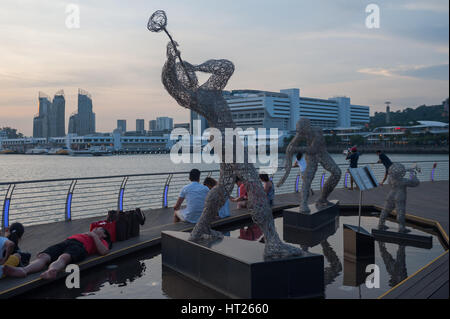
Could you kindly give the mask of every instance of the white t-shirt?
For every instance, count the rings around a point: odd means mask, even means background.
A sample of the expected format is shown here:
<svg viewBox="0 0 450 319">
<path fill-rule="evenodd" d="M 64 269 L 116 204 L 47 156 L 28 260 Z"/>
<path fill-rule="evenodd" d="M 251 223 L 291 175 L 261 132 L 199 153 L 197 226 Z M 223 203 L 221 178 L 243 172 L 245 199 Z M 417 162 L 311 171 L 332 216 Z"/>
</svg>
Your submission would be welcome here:
<svg viewBox="0 0 450 319">
<path fill-rule="evenodd" d="M 209 191 L 209 188 L 197 182 L 193 182 L 190 184 L 185 186 L 181 191 L 179 197 L 185 198 L 186 203 L 187 207 L 180 211 L 185 221 L 192 223 L 197 223 L 201 215 L 203 210 L 206 197 Z"/>
<path fill-rule="evenodd" d="M 296 161 L 299 167 L 301 172 L 303 173 L 306 169 L 306 161 L 304 156 L 303 156 L 300 161 L 296 159 Z"/>
</svg>

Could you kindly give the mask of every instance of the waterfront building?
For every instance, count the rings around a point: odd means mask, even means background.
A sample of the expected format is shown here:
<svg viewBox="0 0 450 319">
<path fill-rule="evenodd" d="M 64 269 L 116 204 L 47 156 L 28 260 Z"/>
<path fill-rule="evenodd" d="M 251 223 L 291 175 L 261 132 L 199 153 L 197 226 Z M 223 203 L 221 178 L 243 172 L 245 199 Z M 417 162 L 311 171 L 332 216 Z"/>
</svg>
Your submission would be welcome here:
<svg viewBox="0 0 450 319">
<path fill-rule="evenodd" d="M 171 131 L 173 128 L 173 119 L 169 117 L 158 117 L 156 118 L 157 126 L 157 130 L 164 131 Z"/>
<path fill-rule="evenodd" d="M 39 92 L 39 98 L 38 96 L 39 106 L 39 112 L 33 119 L 33 137 L 39 138 L 44 137 L 49 137 L 49 114 L 51 106 L 50 96 L 42 92 Z"/>
<path fill-rule="evenodd" d="M 150 120 L 149 123 L 149 130 L 152 131 L 156 131 L 157 129 L 157 121 L 155 120 Z"/>
<path fill-rule="evenodd" d="M 145 120 L 143 119 L 136 119 L 136 132 L 144 132 L 145 130 Z"/>
<path fill-rule="evenodd" d="M 449 124 L 441 122 L 433 121 L 416 121 L 420 124 L 409 126 L 390 126 L 380 127 L 376 128 L 366 136 L 367 142 L 372 143 L 377 143 L 381 140 L 386 141 L 398 140 L 407 141 L 410 136 L 415 136 L 429 134 L 435 135 L 444 134 L 449 135 Z"/>
<path fill-rule="evenodd" d="M 174 129 L 178 128 L 182 128 L 188 130 L 186 131 L 190 131 L 190 123 L 176 123 L 178 124 L 174 124 Z"/>
<path fill-rule="evenodd" d="M 39 92 L 39 112 L 33 119 L 33 137 L 39 138 L 42 137 L 44 138 L 60 136 L 65 136 L 65 102 L 64 91 L 61 90 L 56 93 L 52 102 L 50 101 L 50 97 L 46 94 L 42 92 Z"/>
<path fill-rule="evenodd" d="M 125 133 L 127 131 L 126 128 L 126 120 L 117 120 L 117 129 L 119 130 L 123 133 Z"/>
</svg>

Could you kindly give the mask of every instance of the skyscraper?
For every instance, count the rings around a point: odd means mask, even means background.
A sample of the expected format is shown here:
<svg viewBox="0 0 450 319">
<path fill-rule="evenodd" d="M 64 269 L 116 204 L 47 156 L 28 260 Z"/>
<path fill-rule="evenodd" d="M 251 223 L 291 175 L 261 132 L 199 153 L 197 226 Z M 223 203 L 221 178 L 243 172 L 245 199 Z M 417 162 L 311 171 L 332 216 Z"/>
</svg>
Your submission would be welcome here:
<svg viewBox="0 0 450 319">
<path fill-rule="evenodd" d="M 156 119 L 157 125 L 157 130 L 164 131 L 171 131 L 173 128 L 173 119 L 168 117 L 159 117 Z"/>
<path fill-rule="evenodd" d="M 44 137 L 45 138 L 49 137 L 49 113 L 51 106 L 50 97 L 46 94 L 42 92 L 39 92 L 39 113 L 34 117 L 33 122 L 33 137 L 40 138 Z"/>
<path fill-rule="evenodd" d="M 126 120 L 117 120 L 117 129 L 118 129 L 123 133 L 127 132 L 126 131 Z"/>
<path fill-rule="evenodd" d="M 61 137 L 65 136 L 65 100 L 64 91 L 60 89 L 55 95 L 52 103 L 50 109 L 49 115 L 50 137 Z"/>
<path fill-rule="evenodd" d="M 149 123 L 149 130 L 152 131 L 156 131 L 157 129 L 157 121 L 155 120 L 150 120 Z"/>
<path fill-rule="evenodd" d="M 145 120 L 143 119 L 136 119 L 136 132 L 141 132 L 145 131 Z"/>
<path fill-rule="evenodd" d="M 78 113 L 72 114 L 69 120 L 69 133 L 75 133 L 80 136 L 82 136 L 95 133 L 95 113 L 93 113 L 92 97 L 90 93 L 82 89 L 78 89 Z"/>
</svg>

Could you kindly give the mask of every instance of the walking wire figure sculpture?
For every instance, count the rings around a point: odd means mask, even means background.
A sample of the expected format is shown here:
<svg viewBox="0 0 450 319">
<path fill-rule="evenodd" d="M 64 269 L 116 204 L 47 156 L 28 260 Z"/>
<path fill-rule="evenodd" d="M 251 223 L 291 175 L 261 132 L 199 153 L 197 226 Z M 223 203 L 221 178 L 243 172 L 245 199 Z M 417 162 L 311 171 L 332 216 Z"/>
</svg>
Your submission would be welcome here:
<svg viewBox="0 0 450 319">
<path fill-rule="evenodd" d="M 175 58 L 180 57 L 176 42 L 172 41 L 167 44 L 167 60 L 162 71 L 162 81 L 168 93 L 182 106 L 190 109 L 205 117 L 211 127 L 218 129 L 222 134 L 222 151 L 219 155 L 221 159 L 219 183 L 208 194 L 201 217 L 191 233 L 190 240 L 195 241 L 211 241 L 223 237 L 222 233 L 212 230 L 210 226 L 218 212 L 219 208 L 223 206 L 233 190 L 236 176 L 242 179 L 247 190 L 249 206 L 252 211 L 252 219 L 261 229 L 265 238 L 265 249 L 264 254 L 265 258 L 280 258 L 303 255 L 303 251 L 299 248 L 282 242 L 276 231 L 271 209 L 257 172 L 253 165 L 248 163 L 247 148 L 245 148 L 244 163 L 225 163 L 223 157 L 225 146 L 224 140 L 226 128 L 234 129 L 236 126 L 233 121 L 232 116 L 222 92 L 234 71 L 234 64 L 227 60 L 209 60 L 202 64 L 196 66 L 186 62 L 177 63 Z M 162 19 L 164 25 L 151 27 L 159 22 L 154 13 L 149 22 L 149 30 L 155 29 L 164 30 L 168 19 Z M 200 86 L 195 72 L 211 73 L 208 80 Z M 237 143 L 241 143 L 240 139 L 236 139 Z"/>
<path fill-rule="evenodd" d="M 420 183 L 416 175 L 420 168 L 414 167 L 407 169 L 401 163 L 393 163 L 388 170 L 389 182 L 391 189 L 386 198 L 385 205 L 380 216 L 378 228 L 381 230 L 385 230 L 389 228 L 385 224 L 386 219 L 391 212 L 396 208 L 397 215 L 397 219 L 399 226 L 399 232 L 403 233 L 407 233 L 411 231 L 405 227 L 405 213 L 407 193 L 407 187 L 417 187 Z M 410 172 L 411 176 L 410 179 L 404 178 L 406 172 Z"/>
<path fill-rule="evenodd" d="M 327 200 L 329 195 L 334 189 L 340 180 L 341 174 L 341 170 L 326 150 L 325 140 L 321 128 L 311 126 L 310 120 L 306 118 L 302 118 L 297 123 L 296 127 L 297 133 L 288 146 L 286 152 L 285 174 L 276 186 L 280 187 L 285 181 L 289 175 L 292 165 L 292 159 L 294 154 L 300 152 L 304 153 L 306 164 L 306 169 L 302 176 L 302 189 L 300 193 L 300 212 L 305 213 L 311 213 L 308 205 L 309 191 L 320 162 L 324 169 L 331 173 L 331 175 L 324 184 L 320 198 L 316 201 L 316 205 L 319 209 L 333 204 Z M 302 139 L 306 139 L 307 147 L 298 146 Z"/>
</svg>

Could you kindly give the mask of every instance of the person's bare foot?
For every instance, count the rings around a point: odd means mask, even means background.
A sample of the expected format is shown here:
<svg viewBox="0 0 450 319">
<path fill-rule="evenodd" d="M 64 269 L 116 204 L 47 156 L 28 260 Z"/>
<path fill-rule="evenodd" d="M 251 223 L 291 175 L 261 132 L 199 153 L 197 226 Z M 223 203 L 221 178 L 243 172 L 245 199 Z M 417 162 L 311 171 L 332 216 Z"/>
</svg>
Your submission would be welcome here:
<svg viewBox="0 0 450 319">
<path fill-rule="evenodd" d="M 27 274 L 23 267 L 13 267 L 6 265 L 4 265 L 3 268 L 3 274 L 7 277 L 9 277 L 22 278 L 27 276 Z"/>
<path fill-rule="evenodd" d="M 48 269 L 48 270 L 41 274 L 40 277 L 40 278 L 48 280 L 51 279 L 55 279 L 57 275 L 58 271 L 55 269 Z"/>
<path fill-rule="evenodd" d="M 179 217 L 175 214 L 174 215 L 173 222 L 176 223 L 180 222 L 181 221 Z"/>
</svg>

